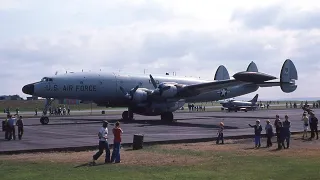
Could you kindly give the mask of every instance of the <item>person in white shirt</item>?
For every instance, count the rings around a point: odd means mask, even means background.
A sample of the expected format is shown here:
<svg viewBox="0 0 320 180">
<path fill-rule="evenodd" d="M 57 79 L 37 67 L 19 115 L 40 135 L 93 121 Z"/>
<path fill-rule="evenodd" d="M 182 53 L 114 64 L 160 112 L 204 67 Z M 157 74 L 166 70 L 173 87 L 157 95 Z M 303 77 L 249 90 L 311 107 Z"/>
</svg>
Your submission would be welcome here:
<svg viewBox="0 0 320 180">
<path fill-rule="evenodd" d="M 105 162 L 106 163 L 110 163 L 110 150 L 109 145 L 107 139 L 108 141 L 108 122 L 106 121 L 104 121 L 102 126 L 99 131 L 98 135 L 99 139 L 99 151 L 94 155 L 93 156 L 93 160 L 92 164 L 95 165 L 95 161 L 102 155 L 104 150 L 106 151 Z"/>
</svg>

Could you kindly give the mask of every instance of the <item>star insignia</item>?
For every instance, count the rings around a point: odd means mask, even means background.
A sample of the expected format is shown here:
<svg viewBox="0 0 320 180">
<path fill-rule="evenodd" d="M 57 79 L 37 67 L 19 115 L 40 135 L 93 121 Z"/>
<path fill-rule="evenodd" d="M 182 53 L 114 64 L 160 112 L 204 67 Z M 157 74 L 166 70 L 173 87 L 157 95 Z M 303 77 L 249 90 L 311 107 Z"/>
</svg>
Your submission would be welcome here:
<svg viewBox="0 0 320 180">
<path fill-rule="evenodd" d="M 226 96 L 228 92 L 231 92 L 229 91 L 225 88 L 223 89 L 222 89 L 217 93 L 220 94 L 221 97 L 225 97 Z"/>
</svg>

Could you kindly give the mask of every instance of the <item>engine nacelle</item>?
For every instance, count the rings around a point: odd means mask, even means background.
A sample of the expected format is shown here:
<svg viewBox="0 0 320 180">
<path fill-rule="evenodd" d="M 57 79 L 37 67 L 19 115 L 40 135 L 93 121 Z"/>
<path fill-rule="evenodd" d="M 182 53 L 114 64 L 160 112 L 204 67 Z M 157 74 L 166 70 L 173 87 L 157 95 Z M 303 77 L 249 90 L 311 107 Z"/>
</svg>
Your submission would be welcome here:
<svg viewBox="0 0 320 180">
<path fill-rule="evenodd" d="M 140 103 L 146 101 L 148 96 L 147 92 L 139 88 L 138 88 L 134 94 L 133 93 L 132 101 L 136 103 Z"/>
<path fill-rule="evenodd" d="M 178 90 L 176 86 L 175 85 L 167 84 L 164 86 L 170 87 L 170 88 L 163 91 L 161 95 L 163 97 L 168 98 L 173 97 L 177 94 Z"/>
</svg>

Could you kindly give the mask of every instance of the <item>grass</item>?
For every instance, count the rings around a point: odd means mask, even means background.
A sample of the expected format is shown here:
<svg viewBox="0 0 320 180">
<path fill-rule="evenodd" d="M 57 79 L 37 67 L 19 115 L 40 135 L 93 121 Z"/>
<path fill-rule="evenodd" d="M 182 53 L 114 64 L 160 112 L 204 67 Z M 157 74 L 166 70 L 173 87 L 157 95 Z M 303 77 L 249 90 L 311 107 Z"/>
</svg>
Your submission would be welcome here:
<svg viewBox="0 0 320 180">
<path fill-rule="evenodd" d="M 81 166 L 75 163 L 64 163 L 41 161 L 37 162 L 8 160 L 2 160 L 0 155 L 0 172 L 2 180 L 39 180 L 65 180 L 111 179 L 137 179 L 141 180 L 148 179 L 223 179 L 247 180 L 254 179 L 288 179 L 292 180 L 311 179 L 319 179 L 320 173 L 319 169 L 320 165 L 319 156 L 315 157 L 284 156 L 280 156 L 275 150 L 274 155 L 266 155 L 258 151 L 254 154 L 247 153 L 245 154 L 234 151 L 224 151 L 220 150 L 212 151 L 199 151 L 191 149 L 167 148 L 161 148 L 161 146 L 148 147 L 138 151 L 133 151 L 134 154 L 145 153 L 146 157 L 149 152 L 157 154 L 170 155 L 173 161 L 177 159 L 172 157 L 201 158 L 201 161 L 194 163 L 187 163 L 158 165 L 121 164 L 89 166 Z M 141 156 L 140 158 L 149 158 Z"/>
</svg>

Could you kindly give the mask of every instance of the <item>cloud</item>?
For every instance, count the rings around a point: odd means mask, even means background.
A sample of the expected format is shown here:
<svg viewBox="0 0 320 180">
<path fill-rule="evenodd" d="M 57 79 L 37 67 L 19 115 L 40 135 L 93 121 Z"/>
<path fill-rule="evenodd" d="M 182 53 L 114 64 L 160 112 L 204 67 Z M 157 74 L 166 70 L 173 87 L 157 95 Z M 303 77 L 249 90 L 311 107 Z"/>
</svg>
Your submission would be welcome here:
<svg viewBox="0 0 320 180">
<path fill-rule="evenodd" d="M 278 27 L 272 20 L 277 19 L 285 19 L 295 13 L 283 13 L 284 6 L 271 4 L 265 8 L 257 9 L 257 5 L 252 4 L 254 11 L 237 10 L 242 3 L 232 4 L 233 8 L 228 7 L 228 1 L 215 6 L 210 0 L 199 4 L 187 1 L 179 6 L 179 1 L 166 2 L 154 1 L 102 1 L 96 0 L 89 3 L 84 1 L 58 1 L 52 4 L 41 1 L 34 1 L 31 5 L 22 0 L 19 8 L 0 11 L 0 24 L 8 24 L 0 35 L 3 39 L 0 43 L 0 80 L 6 85 L 0 90 L 0 94 L 18 94 L 23 95 L 20 88 L 25 84 L 39 80 L 45 76 L 52 75 L 58 70 L 60 74 L 66 71 L 100 71 L 109 71 L 134 74 L 141 73 L 163 74 L 167 72 L 175 72 L 180 76 L 191 76 L 212 79 L 218 66 L 222 64 L 226 66 L 231 76 L 236 72 L 245 70 L 251 61 L 256 62 L 260 71 L 277 76 L 279 76 L 281 66 L 285 59 L 289 58 L 293 60 L 299 72 L 299 87 L 294 93 L 286 94 L 282 92 L 280 88 L 261 88 L 258 92 L 262 98 L 274 98 L 290 96 L 317 96 L 317 85 L 313 88 L 304 88 L 311 84 L 313 80 L 320 77 L 320 66 L 319 61 L 320 31 L 311 27 L 299 28 L 292 31 Z M 191 8 L 196 5 L 201 10 Z M 300 13 L 307 15 L 310 11 Z"/>
<path fill-rule="evenodd" d="M 231 20 L 235 21 L 239 21 L 249 28 L 258 29 L 268 27 L 273 27 L 278 28 L 284 30 L 305 30 L 316 29 L 320 28 L 320 23 L 318 20 L 320 17 L 320 8 L 316 8 L 312 10 L 305 10 L 299 6 L 299 8 L 295 7 L 288 7 L 283 4 L 276 4 L 269 6 L 265 7 L 261 7 L 248 10 L 239 9 L 234 12 L 231 18 Z"/>
</svg>

